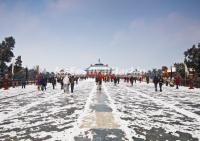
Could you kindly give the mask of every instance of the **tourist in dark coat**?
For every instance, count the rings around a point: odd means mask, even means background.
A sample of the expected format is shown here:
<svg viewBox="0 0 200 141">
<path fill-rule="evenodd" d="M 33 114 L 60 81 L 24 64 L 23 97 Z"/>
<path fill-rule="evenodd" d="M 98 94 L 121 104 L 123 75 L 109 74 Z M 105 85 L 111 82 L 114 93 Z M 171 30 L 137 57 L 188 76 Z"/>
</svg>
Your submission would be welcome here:
<svg viewBox="0 0 200 141">
<path fill-rule="evenodd" d="M 115 87 L 117 84 L 117 77 L 115 75 L 113 77 Z"/>
<path fill-rule="evenodd" d="M 96 76 L 95 79 L 96 84 L 98 85 L 98 76 Z"/>
<path fill-rule="evenodd" d="M 63 79 L 65 78 L 61 77 L 63 78 L 60 78 L 61 90 L 65 87 L 62 86 L 64 86 Z"/>
<path fill-rule="evenodd" d="M 117 81 L 118 85 L 120 82 L 120 78 L 121 77 L 117 76 Z"/>
<path fill-rule="evenodd" d="M 131 75 L 130 80 L 131 86 L 133 86 L 134 77 L 132 76 Z"/>
<path fill-rule="evenodd" d="M 21 79 L 21 83 L 22 89 L 24 88 L 25 90 L 26 84 L 26 79 L 24 77 Z"/>
<path fill-rule="evenodd" d="M 54 90 L 55 88 L 56 82 L 56 78 L 54 77 L 51 78 L 51 82 L 52 84 Z"/>
<path fill-rule="evenodd" d="M 146 81 L 148 85 L 149 83 L 149 76 L 146 76 Z"/>
<path fill-rule="evenodd" d="M 75 77 L 72 75 L 69 80 L 70 82 L 71 89 L 71 93 L 73 93 L 74 89 L 74 87 Z"/>
<path fill-rule="evenodd" d="M 42 91 L 45 90 L 46 91 L 47 82 L 47 78 L 46 78 L 43 76 L 42 75 L 41 82 L 42 88 L 41 86 Z"/>
<path fill-rule="evenodd" d="M 154 76 L 153 81 L 155 87 L 155 91 L 157 91 L 157 87 L 159 80 L 157 76 Z"/>
<path fill-rule="evenodd" d="M 160 92 L 162 92 L 162 86 L 164 82 L 163 78 L 162 77 L 161 75 L 159 78 L 159 82 Z"/>
</svg>

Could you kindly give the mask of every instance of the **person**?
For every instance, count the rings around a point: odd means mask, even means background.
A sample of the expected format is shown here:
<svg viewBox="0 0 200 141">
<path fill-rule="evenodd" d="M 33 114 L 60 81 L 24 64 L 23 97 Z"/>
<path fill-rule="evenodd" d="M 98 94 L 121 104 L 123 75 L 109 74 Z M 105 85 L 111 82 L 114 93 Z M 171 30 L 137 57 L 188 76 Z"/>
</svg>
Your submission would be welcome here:
<svg viewBox="0 0 200 141">
<path fill-rule="evenodd" d="M 36 78 L 36 83 L 38 90 L 39 92 L 42 84 L 42 79 L 41 74 L 38 74 Z"/>
<path fill-rule="evenodd" d="M 26 85 L 26 81 L 24 77 L 23 77 L 21 81 L 22 89 L 25 89 Z"/>
<path fill-rule="evenodd" d="M 98 85 L 98 76 L 96 76 L 95 79 L 96 85 Z"/>
<path fill-rule="evenodd" d="M 55 88 L 56 82 L 56 78 L 54 77 L 51 78 L 51 82 L 52 84 L 54 90 Z"/>
<path fill-rule="evenodd" d="M 62 77 L 60 78 L 61 90 L 64 89 L 64 83 L 63 82 L 64 78 Z"/>
<path fill-rule="evenodd" d="M 114 80 L 114 75 L 111 75 L 111 82 L 115 81 Z"/>
<path fill-rule="evenodd" d="M 147 84 L 149 84 L 149 76 L 147 74 L 146 79 Z"/>
<path fill-rule="evenodd" d="M 175 78 L 176 88 L 177 89 L 179 89 L 180 81 L 180 75 L 178 73 Z"/>
<path fill-rule="evenodd" d="M 137 78 L 137 77 L 134 77 L 134 81 L 136 84 Z"/>
<path fill-rule="evenodd" d="M 130 80 L 128 76 L 127 77 L 127 82 L 128 84 Z"/>
<path fill-rule="evenodd" d="M 47 88 L 47 84 L 48 82 L 47 77 L 44 77 L 44 88 L 45 92 Z"/>
<path fill-rule="evenodd" d="M 41 88 L 42 92 L 44 89 L 44 77 L 42 75 L 40 80 Z"/>
<path fill-rule="evenodd" d="M 191 75 L 189 75 L 189 89 L 194 89 L 193 84 L 193 76 Z"/>
<path fill-rule="evenodd" d="M 41 90 L 44 91 L 45 90 L 46 92 L 47 80 L 43 75 L 41 78 Z"/>
<path fill-rule="evenodd" d="M 120 82 L 120 78 L 121 77 L 117 76 L 117 81 L 118 85 Z"/>
<path fill-rule="evenodd" d="M 153 82 L 155 87 L 155 91 L 157 91 L 157 87 L 158 81 L 159 81 L 157 76 L 155 75 L 153 79 Z"/>
<path fill-rule="evenodd" d="M 142 82 L 142 78 L 140 76 L 139 78 L 139 82 L 141 83 Z"/>
<path fill-rule="evenodd" d="M 160 92 L 162 92 L 162 86 L 164 82 L 163 78 L 162 77 L 161 75 L 159 78 L 159 82 Z"/>
<path fill-rule="evenodd" d="M 70 83 L 69 78 L 69 74 L 68 74 L 64 77 L 63 82 L 63 88 L 65 93 L 68 93 L 69 91 L 69 87 Z"/>
<path fill-rule="evenodd" d="M 117 84 L 117 77 L 115 75 L 113 77 L 115 87 Z"/>
<path fill-rule="evenodd" d="M 133 87 L 133 83 L 134 79 L 132 75 L 130 78 L 131 87 L 132 85 Z"/>
<path fill-rule="evenodd" d="M 74 91 L 74 85 L 75 79 L 74 75 L 72 75 L 69 80 L 70 82 L 71 89 L 71 93 L 75 92 Z"/>
<path fill-rule="evenodd" d="M 102 76 L 101 72 L 99 72 L 97 78 L 98 82 L 97 80 L 98 86 L 98 90 L 101 90 L 102 80 L 103 76 Z M 112 81 L 111 80 L 111 82 L 112 82 Z"/>
</svg>

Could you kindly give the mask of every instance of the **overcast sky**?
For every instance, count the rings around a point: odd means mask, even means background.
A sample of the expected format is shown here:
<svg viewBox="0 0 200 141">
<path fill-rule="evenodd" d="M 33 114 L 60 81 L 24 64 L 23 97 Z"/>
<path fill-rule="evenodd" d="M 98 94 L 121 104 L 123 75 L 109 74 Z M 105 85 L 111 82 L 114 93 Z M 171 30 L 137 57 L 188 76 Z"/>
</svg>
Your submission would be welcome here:
<svg viewBox="0 0 200 141">
<path fill-rule="evenodd" d="M 9 36 L 13 36 L 17 42 L 14 50 L 15 56 L 22 55 L 23 65 L 30 68 L 37 64 L 53 72 L 56 67 L 71 67 L 86 68 L 91 64 L 96 63 L 100 57 L 102 62 L 113 67 L 125 68 L 138 67 L 145 69 L 150 69 L 164 65 L 169 66 L 174 63 L 183 61 L 184 55 L 184 51 L 200 41 L 200 0 L 0 0 L 0 41 Z"/>
</svg>

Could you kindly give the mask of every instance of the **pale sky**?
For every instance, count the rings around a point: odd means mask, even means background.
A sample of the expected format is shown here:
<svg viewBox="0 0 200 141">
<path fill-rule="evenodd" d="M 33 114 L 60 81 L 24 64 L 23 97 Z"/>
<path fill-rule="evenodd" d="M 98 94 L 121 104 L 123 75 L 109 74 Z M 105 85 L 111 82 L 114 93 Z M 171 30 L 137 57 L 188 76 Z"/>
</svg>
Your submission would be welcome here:
<svg viewBox="0 0 200 141">
<path fill-rule="evenodd" d="M 71 67 L 86 68 L 91 64 L 96 63 L 100 57 L 102 62 L 113 67 L 126 68 L 142 68 L 147 70 L 164 65 L 169 66 L 176 62 L 182 62 L 184 57 L 183 53 L 194 44 L 200 43 L 200 0 L 0 0 L 0 41 L 9 36 L 13 36 L 16 41 L 16 45 L 14 51 L 16 57 L 22 55 L 23 66 L 33 67 L 34 65 L 38 65 L 50 71 L 54 71 L 58 67 Z"/>
</svg>

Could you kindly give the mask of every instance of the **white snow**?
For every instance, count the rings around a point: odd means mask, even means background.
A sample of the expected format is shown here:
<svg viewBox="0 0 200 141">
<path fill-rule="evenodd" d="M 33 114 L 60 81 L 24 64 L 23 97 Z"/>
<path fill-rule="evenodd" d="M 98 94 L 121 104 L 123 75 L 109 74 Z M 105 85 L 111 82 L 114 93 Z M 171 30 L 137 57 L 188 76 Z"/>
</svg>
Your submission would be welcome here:
<svg viewBox="0 0 200 141">
<path fill-rule="evenodd" d="M 90 106 L 93 102 L 96 86 L 93 79 L 91 79 L 84 81 L 80 81 L 78 85 L 76 85 L 74 94 L 64 94 L 60 89 L 59 83 L 54 91 L 50 85 L 45 93 L 37 92 L 37 87 L 34 85 L 27 86 L 27 89 L 21 89 L 21 87 L 11 88 L 7 91 L 0 89 L 0 131 L 0 137 L 7 135 L 13 138 L 17 136 L 25 137 L 28 129 L 30 132 L 30 136 L 34 138 L 41 138 L 49 135 L 52 137 L 46 140 L 60 140 L 73 141 L 75 136 L 80 135 L 85 136 L 84 132 L 88 129 L 80 129 L 80 125 L 81 125 L 85 116 L 86 118 L 91 111 Z M 174 88 L 163 86 L 163 92 L 155 92 L 153 84 L 140 83 L 134 84 L 133 88 L 128 83 L 121 82 L 117 87 L 112 83 L 103 83 L 103 90 L 108 98 L 108 102 L 106 104 L 112 108 L 115 121 L 121 126 L 119 128 L 126 133 L 126 138 L 131 141 L 133 136 L 145 139 L 146 132 L 154 127 L 164 129 L 167 133 L 171 132 L 175 136 L 180 136 L 175 131 L 179 131 L 190 134 L 194 137 L 200 139 L 200 112 L 199 108 L 200 100 L 200 89 L 196 89 L 190 90 L 184 86 L 177 90 Z M 87 137 L 91 139 L 93 138 L 93 132 L 88 132 Z M 136 132 L 136 129 L 144 130 L 143 135 Z M 110 134 L 107 137 L 115 139 L 115 135 Z M 46 126 L 52 129 L 46 131 Z M 17 127 L 19 131 L 16 130 Z"/>
<path fill-rule="evenodd" d="M 131 87 L 130 84 L 124 83 L 123 82 L 117 86 L 112 86 L 115 84 L 109 84 L 109 91 L 112 90 L 111 97 L 114 98 L 115 104 L 117 109 L 121 111 L 121 117 L 127 119 L 128 119 L 129 126 L 137 127 L 138 126 L 143 128 L 149 130 L 153 127 L 157 127 L 157 128 L 161 127 L 168 132 L 172 132 L 174 135 L 176 131 L 181 131 L 186 133 L 190 133 L 194 137 L 200 138 L 200 128 L 199 115 L 193 112 L 195 108 L 185 109 L 186 105 L 184 106 L 182 99 L 189 96 L 189 102 L 195 104 L 199 104 L 195 102 L 199 100 L 197 96 L 200 89 L 195 89 L 191 91 L 187 88 L 181 87 L 178 91 L 174 88 L 164 87 L 163 93 L 157 92 L 156 94 L 152 84 L 148 85 L 144 83 L 138 83 Z M 174 105 L 178 103 L 182 105 Z M 129 120 L 129 118 L 132 119 L 134 120 Z M 170 115 L 169 117 L 166 115 Z M 185 117 L 189 117 L 188 119 Z"/>
</svg>

